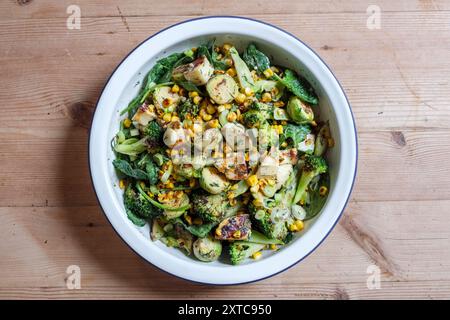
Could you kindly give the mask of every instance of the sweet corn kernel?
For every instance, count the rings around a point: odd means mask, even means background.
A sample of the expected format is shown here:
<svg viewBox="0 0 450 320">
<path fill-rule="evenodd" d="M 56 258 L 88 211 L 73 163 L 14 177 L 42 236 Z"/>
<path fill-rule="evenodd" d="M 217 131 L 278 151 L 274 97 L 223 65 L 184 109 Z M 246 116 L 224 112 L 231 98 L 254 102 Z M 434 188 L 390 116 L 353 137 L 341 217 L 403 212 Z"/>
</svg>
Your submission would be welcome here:
<svg viewBox="0 0 450 320">
<path fill-rule="evenodd" d="M 234 238 L 240 238 L 241 236 L 241 232 L 242 231 L 238 230 L 234 232 L 233 235 Z"/>
<path fill-rule="evenodd" d="M 237 114 L 236 113 L 232 111 L 233 112 L 229 112 L 227 116 L 227 120 L 230 122 L 232 122 L 236 121 L 237 117 Z"/>
<path fill-rule="evenodd" d="M 285 148 L 285 146 L 286 148 L 288 144 L 287 143 L 287 142 L 283 142 L 281 145 L 281 147 Z"/>
<path fill-rule="evenodd" d="M 235 184 L 231 186 L 230 189 L 231 190 L 233 191 L 237 189 L 238 188 L 238 184 Z"/>
<path fill-rule="evenodd" d="M 224 104 L 225 109 L 230 110 L 232 107 L 232 105 L 228 103 L 229 104 Z"/>
<path fill-rule="evenodd" d="M 235 101 L 240 104 L 243 104 L 244 103 L 246 99 L 246 95 L 242 93 L 240 93 L 235 97 Z"/>
<path fill-rule="evenodd" d="M 244 94 L 249 97 L 250 96 L 252 96 L 254 92 L 253 91 L 251 88 L 247 87 L 244 89 Z"/>
<path fill-rule="evenodd" d="M 123 122 L 123 124 L 125 128 L 129 128 L 131 126 L 132 122 L 130 119 L 126 118 Z"/>
<path fill-rule="evenodd" d="M 189 93 L 189 97 L 193 98 L 199 95 L 197 91 L 190 91 Z"/>
<path fill-rule="evenodd" d="M 171 120 L 171 122 L 175 122 L 180 121 L 180 118 L 177 116 L 172 115 Z"/>
<path fill-rule="evenodd" d="M 219 125 L 219 121 L 216 119 L 212 120 L 211 119 L 208 123 L 209 127 L 212 128 L 217 128 Z"/>
<path fill-rule="evenodd" d="M 202 99 L 201 97 L 197 95 L 198 96 L 193 97 L 193 103 L 197 105 L 199 104 Z"/>
<path fill-rule="evenodd" d="M 262 204 L 261 200 L 257 199 L 254 199 L 252 202 L 254 206 L 259 207 L 263 206 L 263 202 Z"/>
<path fill-rule="evenodd" d="M 252 176 L 248 177 L 246 181 L 249 186 L 254 186 L 258 183 L 258 179 L 257 175 L 250 175 Z"/>
<path fill-rule="evenodd" d="M 229 58 L 225 59 L 225 61 L 226 65 L 231 66 L 233 65 L 233 60 L 230 58 Z"/>
<path fill-rule="evenodd" d="M 166 113 L 165 115 L 164 113 L 163 120 L 163 121 L 167 122 L 171 121 L 172 116 L 171 113 Z"/>
<path fill-rule="evenodd" d="M 122 178 L 119 182 L 119 187 L 120 189 L 124 189 L 125 187 L 125 182 Z"/>
<path fill-rule="evenodd" d="M 304 228 L 304 224 L 303 221 L 299 220 L 296 220 L 295 223 L 295 225 L 298 231 L 300 231 Z"/>
<path fill-rule="evenodd" d="M 171 91 L 174 93 L 178 93 L 180 91 L 180 87 L 176 84 L 172 86 Z"/>
<path fill-rule="evenodd" d="M 208 114 L 204 114 L 202 117 L 202 118 L 204 121 L 208 121 L 212 119 L 212 115 Z"/>
<path fill-rule="evenodd" d="M 184 88 L 180 88 L 178 94 L 184 96 L 186 94 L 186 90 Z"/>
<path fill-rule="evenodd" d="M 222 234 L 220 229 L 216 229 L 215 234 L 216 232 L 216 235 L 220 237 Z"/>
<path fill-rule="evenodd" d="M 325 196 L 327 194 L 328 190 L 329 189 L 325 186 L 321 186 L 319 189 L 319 193 L 321 196 Z"/>
<path fill-rule="evenodd" d="M 270 247 L 271 250 L 277 250 L 278 249 L 277 245 L 273 244 L 271 244 Z"/>
<path fill-rule="evenodd" d="M 162 104 L 164 108 L 166 108 L 170 106 L 173 102 L 174 101 L 170 98 L 167 98 L 163 100 Z"/>
<path fill-rule="evenodd" d="M 233 192 L 229 192 L 227 195 L 228 199 L 230 200 L 234 198 L 235 198 L 235 194 Z"/>
<path fill-rule="evenodd" d="M 186 214 L 185 213 L 184 217 L 188 224 L 191 225 L 192 225 L 192 220 L 191 216 L 190 216 Z"/>
<path fill-rule="evenodd" d="M 274 103 L 274 106 L 278 107 L 282 107 L 286 104 L 282 101 L 278 101 Z"/>
<path fill-rule="evenodd" d="M 255 193 L 259 191 L 259 185 L 257 184 L 251 187 L 250 188 L 251 193 Z"/>
<path fill-rule="evenodd" d="M 298 229 L 296 225 L 295 224 L 290 224 L 292 225 L 289 225 L 288 229 L 290 230 L 288 231 L 294 232 L 298 231 Z"/>
<path fill-rule="evenodd" d="M 261 252 L 257 252 L 253 254 L 252 257 L 254 260 L 257 260 L 261 258 L 262 254 Z"/>
<path fill-rule="evenodd" d="M 267 78 L 268 78 L 272 77 L 274 73 L 272 69 L 268 68 L 270 69 L 267 69 L 263 72 L 266 77 Z"/>
<path fill-rule="evenodd" d="M 274 179 L 268 179 L 267 181 L 268 185 L 273 186 L 277 183 L 276 182 Z"/>
<path fill-rule="evenodd" d="M 208 104 L 206 108 L 207 113 L 212 115 L 213 114 L 216 112 L 216 108 L 211 104 Z"/>
<path fill-rule="evenodd" d="M 220 113 L 224 111 L 225 109 L 226 111 L 226 109 L 224 105 L 221 105 L 217 107 L 217 111 Z"/>
<path fill-rule="evenodd" d="M 237 204 L 237 200 L 234 198 L 229 200 L 231 206 L 235 206 Z"/>
<path fill-rule="evenodd" d="M 228 43 L 224 43 L 226 44 L 223 44 L 222 48 L 225 53 L 226 53 L 231 49 L 232 45 Z"/>
<path fill-rule="evenodd" d="M 269 103 L 272 99 L 272 97 L 270 93 L 266 92 L 262 95 L 262 101 L 267 103 L 268 101 Z"/>
<path fill-rule="evenodd" d="M 203 224 L 203 220 L 201 218 L 197 217 L 195 219 L 194 217 L 193 224 L 195 225 L 199 225 Z"/>
<path fill-rule="evenodd" d="M 172 182 L 168 182 L 166 185 L 167 188 L 169 189 L 173 189 L 174 188 L 174 184 Z"/>
<path fill-rule="evenodd" d="M 229 76 L 234 77 L 237 75 L 235 68 L 229 68 L 226 72 Z"/>
<path fill-rule="evenodd" d="M 335 143 L 334 139 L 333 138 L 329 138 L 327 141 L 328 143 L 328 147 L 330 147 L 330 148 L 334 147 Z"/>
<path fill-rule="evenodd" d="M 191 179 L 189 183 L 189 186 L 193 188 L 193 186 L 194 188 L 196 184 L 196 180 L 195 179 Z"/>
</svg>

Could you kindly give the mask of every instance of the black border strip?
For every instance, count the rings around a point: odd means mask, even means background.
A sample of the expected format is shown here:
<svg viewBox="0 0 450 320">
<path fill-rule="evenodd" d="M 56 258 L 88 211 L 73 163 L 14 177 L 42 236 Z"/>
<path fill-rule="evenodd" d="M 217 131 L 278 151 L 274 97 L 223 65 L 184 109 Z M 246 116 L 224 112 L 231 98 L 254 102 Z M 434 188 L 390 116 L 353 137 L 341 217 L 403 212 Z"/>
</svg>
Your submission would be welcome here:
<svg viewBox="0 0 450 320">
<path fill-rule="evenodd" d="M 354 185 L 356 177 L 358 162 L 358 142 L 355 119 L 348 99 L 342 86 L 330 68 L 320 56 L 309 46 L 291 33 L 280 28 L 272 24 L 256 19 L 246 17 L 227 15 L 218 15 L 216 16 L 205 16 L 182 21 L 167 27 L 161 30 L 145 39 L 126 55 L 113 71 L 106 82 L 97 101 L 89 129 L 88 148 L 88 161 L 89 173 L 91 181 L 97 201 L 105 216 L 113 229 L 122 241 L 134 252 L 145 261 L 154 267 L 170 275 L 183 280 L 198 284 L 217 286 L 229 286 L 253 283 L 275 276 L 287 270 L 301 262 L 320 246 L 329 235 L 339 221 L 349 201 Z M 291 265 L 284 269 L 268 276 L 255 280 L 244 282 L 225 284 L 218 284 L 202 282 L 184 278 L 171 273 L 156 266 L 142 256 L 137 252 L 124 240 L 113 226 L 100 203 L 92 177 L 90 163 L 90 144 L 91 134 L 90 130 L 96 113 L 99 101 L 103 93 L 111 78 L 116 71 L 129 56 L 143 44 L 157 35 L 167 30 L 176 26 L 198 20 L 213 19 L 215 18 L 233 18 L 237 19 L 248 20 L 269 26 L 283 32 L 296 40 L 308 48 L 313 54 L 317 56 L 330 72 L 335 79 L 343 93 L 349 107 L 352 118 L 355 136 L 356 154 L 356 161 L 352 184 L 347 198 L 341 212 L 333 225 L 323 238 L 313 249 L 300 259 Z"/>
</svg>

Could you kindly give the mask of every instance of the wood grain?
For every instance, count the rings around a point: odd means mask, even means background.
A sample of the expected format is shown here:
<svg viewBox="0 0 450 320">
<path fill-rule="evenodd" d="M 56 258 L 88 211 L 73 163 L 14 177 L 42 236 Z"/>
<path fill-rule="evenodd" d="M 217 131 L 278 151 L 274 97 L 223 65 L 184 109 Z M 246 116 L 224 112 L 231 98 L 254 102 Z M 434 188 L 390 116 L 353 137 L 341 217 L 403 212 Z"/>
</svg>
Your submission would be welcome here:
<svg viewBox="0 0 450 320">
<path fill-rule="evenodd" d="M 276 277 L 255 284 L 239 286 L 239 298 L 349 299 L 410 298 L 450 299 L 449 211 L 450 199 L 450 86 L 449 82 L 450 66 L 450 3 L 446 1 L 376 1 L 381 9 L 381 30 L 368 30 L 366 25 L 368 1 L 299 1 L 285 0 L 274 2 L 248 1 L 173 1 L 169 3 L 137 0 L 77 1 L 82 13 L 81 30 L 66 29 L 67 8 L 73 1 L 36 0 L 20 5 L 22 1 L 10 0 L 0 2 L 0 126 L 0 232 L 0 298 L 191 298 L 236 298 L 236 288 L 222 288 L 191 284 L 168 275 L 145 263 L 122 242 L 112 229 L 99 208 L 91 186 L 87 158 L 87 140 L 91 116 L 101 89 L 112 70 L 132 48 L 150 35 L 171 24 L 201 15 L 224 14 L 246 15 L 278 25 L 302 39 L 324 58 L 341 82 L 351 102 L 359 133 L 359 172 L 351 202 L 341 222 L 321 247 L 299 265 Z M 65 284 L 66 268 L 72 264 L 80 265 L 82 272 L 82 290 L 68 290 Z M 382 269 L 382 284 L 379 290 L 367 290 L 367 267 L 375 263 Z"/>
</svg>

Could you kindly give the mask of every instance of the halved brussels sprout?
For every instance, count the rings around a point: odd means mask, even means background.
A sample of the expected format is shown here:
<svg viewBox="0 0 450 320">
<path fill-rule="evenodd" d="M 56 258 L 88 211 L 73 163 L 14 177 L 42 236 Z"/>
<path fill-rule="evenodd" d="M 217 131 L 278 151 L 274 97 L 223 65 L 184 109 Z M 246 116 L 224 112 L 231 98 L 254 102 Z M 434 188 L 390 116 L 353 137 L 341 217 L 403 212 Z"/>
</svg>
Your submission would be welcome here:
<svg viewBox="0 0 450 320">
<path fill-rule="evenodd" d="M 195 257 L 201 261 L 206 262 L 211 262 L 216 260 L 220 257 L 222 250 L 222 246 L 221 242 L 209 236 L 205 238 L 198 238 L 193 244 L 193 250 Z"/>
<path fill-rule="evenodd" d="M 202 169 L 201 176 L 199 180 L 201 187 L 205 190 L 212 194 L 219 194 L 224 191 L 230 184 L 225 177 L 214 168 L 212 167 L 206 167 Z"/>
<path fill-rule="evenodd" d="M 211 78 L 208 82 L 206 86 L 207 91 L 211 99 L 218 104 L 224 104 L 229 103 L 233 101 L 235 96 L 237 95 L 239 90 L 238 86 L 232 77 L 227 74 L 220 74 Z"/>
<path fill-rule="evenodd" d="M 308 104 L 304 102 L 299 98 L 295 96 L 294 96 L 290 98 L 290 99 L 287 106 L 287 111 L 292 120 L 299 124 L 312 123 L 314 120 L 314 114 L 312 109 Z"/>
<path fill-rule="evenodd" d="M 178 94 L 171 91 L 171 87 L 167 86 L 160 86 L 155 89 L 153 93 L 153 101 L 157 108 L 164 111 L 171 112 L 173 111 L 180 101 L 180 97 Z"/>
</svg>

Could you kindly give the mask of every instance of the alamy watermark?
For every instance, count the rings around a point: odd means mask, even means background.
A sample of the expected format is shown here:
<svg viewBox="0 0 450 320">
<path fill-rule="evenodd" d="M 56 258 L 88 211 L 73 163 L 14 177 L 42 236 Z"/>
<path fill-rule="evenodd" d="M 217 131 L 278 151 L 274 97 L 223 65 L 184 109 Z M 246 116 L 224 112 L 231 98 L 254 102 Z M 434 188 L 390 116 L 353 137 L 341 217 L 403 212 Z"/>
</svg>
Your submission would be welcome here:
<svg viewBox="0 0 450 320">
<path fill-rule="evenodd" d="M 381 8 L 377 5 L 369 5 L 366 10 L 366 12 L 369 16 L 366 21 L 366 25 L 369 30 L 381 29 Z"/>
<path fill-rule="evenodd" d="M 380 268 L 376 265 L 369 265 L 366 270 L 366 273 L 369 274 L 366 281 L 367 288 L 370 290 L 381 289 L 381 272 Z"/>
<path fill-rule="evenodd" d="M 66 285 L 69 290 L 81 289 L 81 270 L 79 266 L 77 265 L 71 265 L 67 267 L 66 272 L 67 276 L 66 281 Z"/>
<path fill-rule="evenodd" d="M 66 21 L 66 23 L 67 29 L 72 30 L 77 30 L 81 29 L 81 8 L 77 5 L 71 5 L 67 7 L 66 12 L 69 15 Z"/>
</svg>

